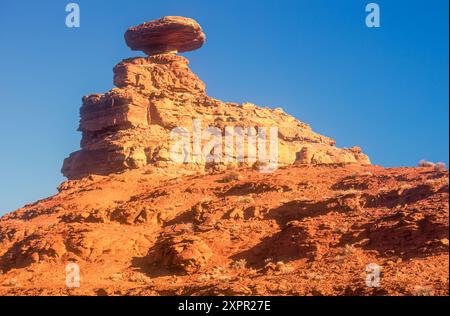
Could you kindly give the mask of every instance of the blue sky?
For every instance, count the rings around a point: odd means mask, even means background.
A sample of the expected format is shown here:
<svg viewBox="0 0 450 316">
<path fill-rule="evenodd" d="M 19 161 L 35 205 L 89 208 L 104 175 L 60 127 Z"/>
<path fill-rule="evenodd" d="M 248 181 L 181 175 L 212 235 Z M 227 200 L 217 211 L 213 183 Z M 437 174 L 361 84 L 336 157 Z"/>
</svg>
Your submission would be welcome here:
<svg viewBox="0 0 450 316">
<path fill-rule="evenodd" d="M 0 93 L 2 120 L 0 127 L 1 154 L 0 159 L 0 213 L 13 210 L 23 205 L 56 193 L 56 188 L 64 179 L 60 172 L 63 159 L 78 148 L 81 135 L 77 131 L 81 96 L 93 93 L 102 93 L 112 88 L 112 67 L 122 59 L 141 54 L 128 49 L 123 40 L 123 32 L 130 26 L 167 15 L 180 15 L 195 18 L 202 26 L 207 36 L 207 43 L 199 50 L 183 54 L 191 60 L 191 68 L 206 82 L 208 94 L 225 101 L 245 102 L 283 108 L 318 132 L 336 139 L 339 147 L 358 145 L 371 157 L 373 163 L 385 166 L 412 166 L 422 159 L 448 162 L 449 111 L 448 102 L 448 0 L 415 1 L 393 0 L 376 1 L 381 7 L 381 28 L 371 30 L 365 26 L 365 5 L 371 1 L 351 0 L 284 1 L 280 0 L 175 1 L 89 0 L 75 1 L 81 8 L 81 28 L 70 29 L 65 26 L 65 5 L 71 1 L 0 1 Z"/>
</svg>

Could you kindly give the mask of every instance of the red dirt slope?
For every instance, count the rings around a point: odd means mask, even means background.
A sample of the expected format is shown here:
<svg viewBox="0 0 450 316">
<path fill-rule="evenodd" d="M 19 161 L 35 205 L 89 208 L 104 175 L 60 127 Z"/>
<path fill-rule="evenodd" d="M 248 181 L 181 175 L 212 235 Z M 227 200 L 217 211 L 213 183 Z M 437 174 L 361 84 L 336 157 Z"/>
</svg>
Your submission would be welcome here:
<svg viewBox="0 0 450 316">
<path fill-rule="evenodd" d="M 110 176 L 92 176 L 63 183 L 57 195 L 24 207 L 0 219 L 0 295 L 7 295 L 231 295 L 449 295 L 448 221 L 448 172 L 424 168 L 387 168 L 349 164 L 297 165 L 281 168 L 272 174 L 263 174 L 253 169 L 237 169 L 208 174 L 197 174 L 150 166 Z M 81 280 L 80 288 L 66 288 L 66 264 L 74 261 L 80 266 Z M 380 287 L 368 287 L 366 267 L 370 262 L 381 266 Z"/>
</svg>

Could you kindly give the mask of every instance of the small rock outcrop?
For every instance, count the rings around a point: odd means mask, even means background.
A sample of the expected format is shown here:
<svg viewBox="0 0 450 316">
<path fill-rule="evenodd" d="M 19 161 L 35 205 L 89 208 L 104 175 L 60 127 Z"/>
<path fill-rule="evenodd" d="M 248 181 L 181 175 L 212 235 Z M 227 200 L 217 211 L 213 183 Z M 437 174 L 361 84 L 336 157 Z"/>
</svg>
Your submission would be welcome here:
<svg viewBox="0 0 450 316">
<path fill-rule="evenodd" d="M 310 126 L 285 113 L 282 109 L 262 108 L 250 103 L 241 104 L 221 101 L 206 95 L 205 85 L 189 68 L 187 59 L 175 53 L 199 48 L 205 42 L 205 37 L 200 27 L 194 20 L 180 17 L 166 17 L 128 29 L 125 34 L 126 43 L 133 49 L 145 51 L 149 57 L 136 57 L 123 60 L 114 67 L 114 83 L 117 87 L 103 94 L 94 94 L 83 97 L 83 103 L 80 110 L 80 122 L 79 129 L 82 133 L 81 150 L 73 153 L 64 161 L 62 172 L 69 179 L 81 178 L 90 174 L 106 175 L 151 164 L 162 167 L 171 163 L 171 130 L 181 127 L 190 132 L 193 132 L 193 120 L 200 120 L 202 129 L 213 127 L 221 130 L 223 139 L 228 127 L 239 126 L 246 131 L 260 127 L 276 127 L 278 131 L 278 164 L 285 165 L 295 163 L 355 163 L 370 164 L 369 158 L 357 147 L 350 149 L 340 149 L 335 146 L 335 141 L 312 131 Z M 208 165 L 203 158 L 184 165 L 201 169 Z M 249 157 L 250 147 L 245 147 L 245 157 Z M 237 158 L 237 149 L 232 152 L 232 159 Z M 210 139 L 201 139 L 203 147 Z"/>
<path fill-rule="evenodd" d="M 191 235 L 177 235 L 166 239 L 157 244 L 151 253 L 152 263 L 153 265 L 160 266 L 171 269 L 180 270 L 188 274 L 196 272 L 206 265 L 213 254 L 208 245 L 199 237 Z"/>
</svg>

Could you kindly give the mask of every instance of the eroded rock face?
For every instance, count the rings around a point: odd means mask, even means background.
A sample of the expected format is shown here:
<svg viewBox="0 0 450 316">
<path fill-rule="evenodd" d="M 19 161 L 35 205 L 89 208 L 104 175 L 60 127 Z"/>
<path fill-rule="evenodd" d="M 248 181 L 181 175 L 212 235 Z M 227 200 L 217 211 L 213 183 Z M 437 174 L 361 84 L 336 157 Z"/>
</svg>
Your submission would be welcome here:
<svg viewBox="0 0 450 316">
<path fill-rule="evenodd" d="M 347 149 L 336 148 L 334 140 L 316 133 L 306 124 L 285 113 L 282 109 L 262 108 L 249 103 L 240 104 L 220 101 L 206 95 L 204 83 L 190 70 L 187 59 L 172 53 L 163 53 L 150 56 L 125 59 L 114 67 L 114 83 L 117 87 L 103 94 L 95 94 L 84 97 L 80 113 L 80 122 L 79 129 L 82 133 L 81 150 L 73 153 L 64 161 L 62 173 L 70 179 L 81 178 L 90 174 L 106 175 L 151 164 L 162 167 L 172 163 L 171 154 L 171 131 L 175 128 L 183 128 L 192 134 L 194 120 L 199 120 L 201 129 L 215 127 L 222 132 L 222 145 L 226 144 L 224 139 L 228 128 L 240 127 L 246 131 L 250 129 L 278 127 L 278 164 L 287 165 L 296 162 L 309 164 L 324 163 L 371 163 L 358 147 Z M 197 29 L 197 24 L 189 19 L 183 19 L 168 17 L 139 26 L 132 32 L 134 41 L 141 39 L 143 43 L 154 43 L 155 47 L 163 42 L 170 46 L 180 28 Z M 207 165 L 204 158 L 181 165 L 202 170 Z M 244 159 L 248 158 L 251 144 L 246 141 Z M 146 36 L 146 32 L 153 34 L 151 30 L 161 35 L 154 38 Z M 237 149 L 231 151 L 232 160 L 238 156 Z M 210 139 L 206 138 L 201 141 L 202 148 Z M 183 51 L 189 46 L 179 46 L 176 50 Z M 170 36 L 161 30 L 170 30 Z M 185 21 L 182 27 L 177 21 Z M 193 141 L 191 136 L 191 150 Z"/>
<path fill-rule="evenodd" d="M 204 43 L 206 37 L 198 23 L 194 20 L 189 18 L 173 16 L 169 16 L 141 24 L 137 26 L 131 27 L 125 32 L 125 39 L 128 46 L 133 50 L 141 50 L 150 55 L 171 52 L 184 52 L 194 50 L 200 48 Z"/>
</svg>

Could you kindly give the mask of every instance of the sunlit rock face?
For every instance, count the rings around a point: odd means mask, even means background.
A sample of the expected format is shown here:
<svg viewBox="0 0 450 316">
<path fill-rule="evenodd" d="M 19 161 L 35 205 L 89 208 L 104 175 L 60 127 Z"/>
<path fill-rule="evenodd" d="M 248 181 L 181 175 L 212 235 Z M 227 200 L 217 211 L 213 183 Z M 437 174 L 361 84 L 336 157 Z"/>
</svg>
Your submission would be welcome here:
<svg viewBox="0 0 450 316">
<path fill-rule="evenodd" d="M 247 133 L 244 137 L 249 136 L 250 130 L 258 132 L 258 128 L 277 127 L 277 163 L 283 165 L 291 164 L 295 162 L 308 164 L 331 163 L 370 163 L 368 157 L 357 147 L 350 149 L 342 149 L 335 147 L 335 141 L 312 131 L 309 126 L 284 112 L 281 108 L 273 109 L 262 107 L 249 103 L 240 104 L 221 101 L 208 96 L 205 91 L 205 84 L 189 68 L 187 59 L 174 53 L 195 49 L 202 45 L 205 37 L 199 25 L 192 19 L 173 17 L 167 17 L 130 28 L 125 34 L 126 42 L 131 48 L 146 51 L 150 56 L 125 59 L 114 67 L 114 83 L 117 87 L 103 94 L 94 94 L 83 97 L 83 103 L 80 110 L 80 122 L 79 129 L 82 133 L 81 150 L 73 153 L 64 161 L 62 172 L 69 179 L 81 178 L 90 174 L 106 175 L 124 170 L 138 168 L 150 164 L 164 167 L 171 162 L 171 130 L 181 127 L 190 132 L 194 130 L 193 121 L 197 119 L 202 129 L 213 127 L 221 131 L 225 148 L 227 128 L 240 127 Z M 207 164 L 204 157 L 179 166 L 204 169 Z M 251 150 L 249 142 L 244 140 L 243 156 L 245 165 L 254 163 L 247 159 Z M 228 153 L 234 160 L 238 155 L 237 150 L 233 148 Z M 200 145 L 202 149 L 209 139 L 202 139 Z"/>
<path fill-rule="evenodd" d="M 128 46 L 133 50 L 140 50 L 149 55 L 171 52 L 184 52 L 194 50 L 200 48 L 204 43 L 206 38 L 199 24 L 194 20 L 189 18 L 173 16 L 169 16 L 131 27 L 125 32 L 125 40 Z"/>
</svg>

